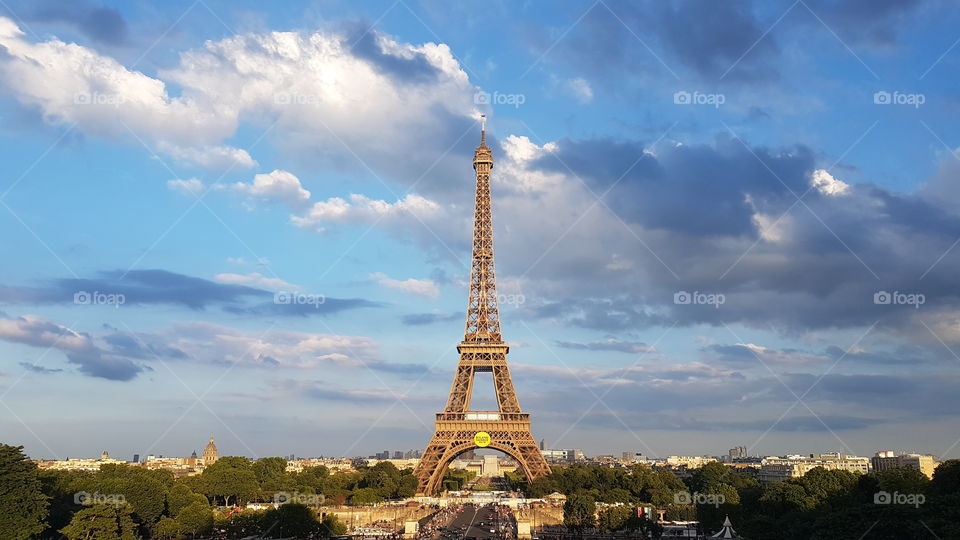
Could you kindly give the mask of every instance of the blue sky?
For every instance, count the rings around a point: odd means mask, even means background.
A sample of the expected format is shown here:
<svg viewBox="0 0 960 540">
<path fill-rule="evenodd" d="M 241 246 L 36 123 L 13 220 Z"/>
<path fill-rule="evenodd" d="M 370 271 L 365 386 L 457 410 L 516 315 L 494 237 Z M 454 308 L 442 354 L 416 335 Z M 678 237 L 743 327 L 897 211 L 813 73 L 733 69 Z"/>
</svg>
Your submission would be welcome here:
<svg viewBox="0 0 960 540">
<path fill-rule="evenodd" d="M 225 455 L 366 455 L 385 449 L 422 448 L 432 433 L 432 416 L 445 402 L 463 329 L 473 197 L 472 153 L 484 113 L 496 159 L 492 189 L 501 314 L 520 402 L 534 417 L 534 435 L 555 447 L 580 447 L 591 453 L 720 454 L 741 443 L 757 454 L 838 450 L 867 455 L 883 448 L 957 457 L 960 332 L 958 173 L 958 15 L 945 1 L 761 2 L 438 2 L 287 2 L 280 9 L 253 2 L 11 2 L 0 13 L 0 232 L 0 433 L 36 457 L 148 454 L 187 455 L 213 433 Z M 475 397 L 475 410 L 492 405 L 492 389 Z"/>
</svg>

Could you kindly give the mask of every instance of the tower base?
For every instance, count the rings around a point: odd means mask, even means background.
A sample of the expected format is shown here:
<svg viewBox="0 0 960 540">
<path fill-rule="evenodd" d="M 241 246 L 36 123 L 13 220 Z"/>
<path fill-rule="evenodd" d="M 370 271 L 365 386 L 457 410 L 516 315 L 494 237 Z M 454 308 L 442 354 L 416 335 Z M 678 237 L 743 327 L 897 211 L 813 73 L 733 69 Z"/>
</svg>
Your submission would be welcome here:
<svg viewBox="0 0 960 540">
<path fill-rule="evenodd" d="M 550 474 L 550 469 L 531 433 L 528 413 L 473 412 L 462 413 L 437 413 L 435 434 L 426 448 L 414 472 L 418 480 L 418 494 L 426 496 L 435 494 L 440 491 L 442 480 L 449 465 L 457 456 L 472 449 L 489 448 L 503 452 L 517 461 L 529 481 Z M 477 444 L 476 435 L 481 432 L 487 432 L 491 438 L 488 444 Z"/>
</svg>

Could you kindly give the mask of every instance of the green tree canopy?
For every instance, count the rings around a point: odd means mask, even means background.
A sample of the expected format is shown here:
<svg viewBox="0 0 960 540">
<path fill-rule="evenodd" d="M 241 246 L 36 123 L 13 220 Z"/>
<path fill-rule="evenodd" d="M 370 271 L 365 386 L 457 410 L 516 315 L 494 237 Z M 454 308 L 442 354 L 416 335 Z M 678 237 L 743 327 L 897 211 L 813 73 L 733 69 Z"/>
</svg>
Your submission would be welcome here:
<svg viewBox="0 0 960 540">
<path fill-rule="evenodd" d="M 569 496 L 563 507 L 564 513 L 564 525 L 576 531 L 581 531 L 587 528 L 591 528 L 595 526 L 596 503 L 593 497 L 586 494 L 576 494 Z"/>
<path fill-rule="evenodd" d="M 129 505 L 97 504 L 79 511 L 74 515 L 69 524 L 59 531 L 70 540 L 136 540 L 136 526 L 133 520 L 132 511 Z"/>
<path fill-rule="evenodd" d="M 264 535 L 271 538 L 285 538 L 290 537 L 299 538 L 322 532 L 322 528 L 313 510 L 306 506 L 294 503 L 282 505 L 275 509 L 267 511 L 263 518 L 263 527 Z"/>
<path fill-rule="evenodd" d="M 47 526 L 45 521 L 48 514 L 48 497 L 44 495 L 36 464 L 28 459 L 22 452 L 23 447 L 0 444 L 0 538 L 15 540 L 26 539 L 43 531 Z"/>
<path fill-rule="evenodd" d="M 225 505 L 237 504 L 252 499 L 258 490 L 259 486 L 256 477 L 249 460 L 242 457 L 229 456 L 221 458 L 215 463 L 203 471 L 203 483 L 206 490 L 205 494 L 211 497 L 223 499 Z"/>
</svg>

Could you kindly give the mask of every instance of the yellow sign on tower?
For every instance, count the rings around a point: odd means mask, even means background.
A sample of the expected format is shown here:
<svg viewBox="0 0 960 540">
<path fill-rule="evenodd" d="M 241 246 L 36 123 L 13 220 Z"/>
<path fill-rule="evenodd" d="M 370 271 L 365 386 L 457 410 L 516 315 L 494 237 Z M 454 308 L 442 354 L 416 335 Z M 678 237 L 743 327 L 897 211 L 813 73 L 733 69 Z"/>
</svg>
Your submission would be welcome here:
<svg viewBox="0 0 960 540">
<path fill-rule="evenodd" d="M 475 434 L 474 439 L 474 443 L 479 447 L 484 447 L 488 446 L 491 442 L 492 438 L 489 433 L 484 431 L 480 431 Z"/>
</svg>

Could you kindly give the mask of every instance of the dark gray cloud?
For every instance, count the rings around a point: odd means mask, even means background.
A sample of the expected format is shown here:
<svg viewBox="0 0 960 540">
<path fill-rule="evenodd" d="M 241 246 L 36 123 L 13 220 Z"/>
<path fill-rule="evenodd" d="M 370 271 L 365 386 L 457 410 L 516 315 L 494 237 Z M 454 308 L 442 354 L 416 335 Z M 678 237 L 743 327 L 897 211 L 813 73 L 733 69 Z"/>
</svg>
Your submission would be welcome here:
<svg viewBox="0 0 960 540">
<path fill-rule="evenodd" d="M 25 369 L 32 372 L 42 374 L 50 374 L 59 373 L 64 371 L 63 369 L 55 368 L 48 368 L 41 366 L 24 362 L 20 362 L 19 365 Z"/>
<path fill-rule="evenodd" d="M 564 173 L 570 171 L 586 181 L 595 193 L 608 193 L 608 203 L 623 220 L 648 227 L 701 236 L 727 236 L 754 235 L 753 205 L 760 204 L 786 209 L 784 204 L 794 202 L 790 190 L 798 195 L 807 190 L 809 173 L 814 169 L 814 153 L 802 145 L 791 149 L 748 148 L 739 141 L 726 138 L 713 145 L 683 145 L 660 150 L 655 158 L 642 143 L 608 139 L 579 140 L 561 139 L 557 151 L 546 154 L 535 166 L 550 171 Z"/>
<path fill-rule="evenodd" d="M 690 72 L 701 78 L 715 81 L 730 69 L 726 78 L 752 81 L 777 77 L 772 60 L 777 57 L 779 46 L 775 36 L 763 33 L 771 23 L 757 19 L 752 2 L 744 0 L 718 2 L 710 0 L 695 0 L 673 3 L 648 0 L 639 2 L 598 4 L 594 6 L 563 39 L 557 42 L 555 35 L 539 28 L 529 28 L 527 37 L 535 55 L 543 53 L 552 43 L 556 47 L 547 57 L 548 61 L 563 62 L 601 81 L 615 72 L 619 78 L 656 75 L 666 80 L 674 80 L 671 71 L 681 76 Z"/>
<path fill-rule="evenodd" d="M 159 269 L 101 272 L 98 278 L 78 278 L 58 279 L 42 287 L 0 286 L 0 301 L 19 304 L 74 304 L 78 295 L 122 295 L 125 301 L 120 307 L 136 305 L 167 304 L 176 305 L 194 310 L 201 310 L 211 307 L 220 307 L 228 312 L 240 315 L 306 317 L 317 315 L 327 315 L 357 308 L 381 307 L 381 304 L 362 299 L 346 299 L 308 295 L 302 295 L 318 301 L 276 301 L 273 292 L 242 285 L 222 283 Z"/>
<path fill-rule="evenodd" d="M 370 63 L 378 71 L 397 78 L 403 82 L 428 84 L 437 80 L 440 73 L 423 55 L 413 55 L 408 58 L 385 50 L 381 45 L 380 40 L 384 38 L 381 33 L 372 28 L 373 25 L 362 22 L 348 25 L 344 41 L 353 55 Z"/>
<path fill-rule="evenodd" d="M 122 45 L 128 42 L 128 25 L 120 12 L 114 8 L 102 6 L 85 0 L 40 0 L 32 3 L 29 9 L 24 12 L 24 16 L 28 21 L 60 23 L 65 23 L 74 27 L 88 38 L 97 43 L 112 45 Z"/>
<path fill-rule="evenodd" d="M 416 326 L 421 325 L 427 325 L 442 322 L 447 322 L 455 320 L 463 316 L 458 313 L 418 313 L 416 314 L 409 314 L 401 317 L 401 322 L 406 325 Z"/>
<path fill-rule="evenodd" d="M 328 315 L 351 309 L 366 308 L 382 308 L 384 304 L 363 299 L 353 298 L 344 299 L 332 298 L 324 298 L 324 302 L 308 303 L 284 303 L 266 302 L 248 306 L 226 306 L 224 310 L 235 314 L 259 316 L 294 316 L 299 317 L 322 316 Z"/>
<path fill-rule="evenodd" d="M 750 146 L 744 141 L 721 138 L 714 145 L 659 145 L 655 148 L 624 140 L 559 141 L 556 148 L 532 164 L 533 170 L 578 176 L 597 194 L 610 190 L 603 201 L 637 236 L 621 236 L 620 223 L 587 231 L 583 222 L 573 230 L 591 239 L 591 245 L 569 234 L 538 262 L 541 252 L 526 245 L 503 258 L 509 272 L 523 273 L 536 262 L 527 303 L 516 312 L 521 316 L 556 320 L 611 333 L 653 326 L 741 323 L 795 334 L 810 329 L 870 327 L 897 332 L 911 325 L 930 335 L 918 322 L 949 318 L 960 311 L 960 293 L 954 283 L 960 264 L 960 250 L 950 249 L 960 234 L 960 216 L 950 204 L 921 190 L 915 193 L 898 193 L 867 183 L 853 183 L 840 172 L 829 190 L 812 186 L 813 173 L 824 179 L 813 152 L 805 147 L 769 148 Z M 721 305 L 675 303 L 675 295 L 680 292 L 724 295 Z M 924 295 L 924 304 L 917 306 L 875 301 L 875 295 L 881 292 Z M 950 181 L 938 177 L 937 190 L 957 181 L 955 174 Z M 611 246 L 606 254 L 595 246 Z"/>
<path fill-rule="evenodd" d="M 14 318 L 0 318 L 0 340 L 24 344 L 36 347 L 58 350 L 63 353 L 69 362 L 78 366 L 80 372 L 90 376 L 119 381 L 130 380 L 146 368 L 130 359 L 114 354 L 96 345 L 90 335 L 78 332 L 49 320 L 35 316 L 25 316 Z"/>
<path fill-rule="evenodd" d="M 601 351 L 612 351 L 631 354 L 650 352 L 654 349 L 644 342 L 626 341 L 622 341 L 611 338 L 604 341 L 598 341 L 585 343 L 566 341 L 556 341 L 555 343 L 558 347 L 576 350 Z"/>
<path fill-rule="evenodd" d="M 846 0 L 840 3 L 828 0 L 807 0 L 807 4 L 831 29 L 835 29 L 842 38 L 856 44 L 865 44 L 879 46 L 895 45 L 900 30 L 909 26 L 912 18 L 918 10 L 925 6 L 933 6 L 938 2 L 927 0 Z M 820 25 L 818 21 L 813 20 L 809 23 Z"/>
</svg>

